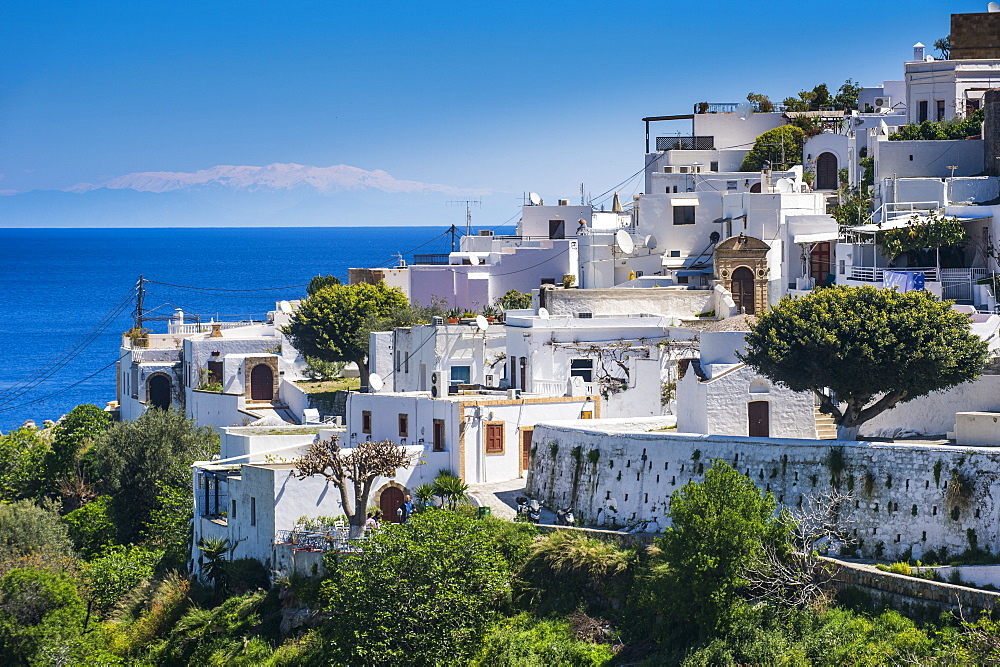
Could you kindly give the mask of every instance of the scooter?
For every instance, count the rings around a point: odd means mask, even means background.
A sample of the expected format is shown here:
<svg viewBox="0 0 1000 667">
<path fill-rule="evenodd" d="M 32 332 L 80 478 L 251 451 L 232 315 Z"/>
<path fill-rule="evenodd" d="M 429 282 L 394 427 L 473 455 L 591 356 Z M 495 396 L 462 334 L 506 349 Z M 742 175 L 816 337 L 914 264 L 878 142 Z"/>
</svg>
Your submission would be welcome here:
<svg viewBox="0 0 1000 667">
<path fill-rule="evenodd" d="M 518 519 L 523 519 L 527 518 L 529 509 L 528 503 L 529 499 L 526 497 L 516 497 L 516 501 L 517 505 L 516 510 L 516 514 Z"/>
<path fill-rule="evenodd" d="M 531 499 L 528 504 L 528 516 L 530 521 L 537 524 L 540 520 L 542 506 L 537 500 Z"/>
<path fill-rule="evenodd" d="M 556 521 L 558 525 L 575 526 L 575 521 L 574 508 L 568 507 L 569 508 L 557 510 L 556 515 Z"/>
</svg>

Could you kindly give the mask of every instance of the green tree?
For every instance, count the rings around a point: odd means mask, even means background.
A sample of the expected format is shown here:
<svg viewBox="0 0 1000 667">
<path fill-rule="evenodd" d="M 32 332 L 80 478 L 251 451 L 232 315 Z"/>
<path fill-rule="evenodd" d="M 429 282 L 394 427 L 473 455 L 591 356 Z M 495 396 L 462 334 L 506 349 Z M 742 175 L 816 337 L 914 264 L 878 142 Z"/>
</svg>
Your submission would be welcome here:
<svg viewBox="0 0 1000 667">
<path fill-rule="evenodd" d="M 159 558 L 160 554 L 140 546 L 109 546 L 98 556 L 83 565 L 83 579 L 88 598 L 88 606 L 103 614 L 111 610 L 123 597 L 134 589 L 141 583 L 151 578 L 153 574 L 153 566 Z"/>
<path fill-rule="evenodd" d="M 302 302 L 283 331 L 289 338 L 296 349 L 306 357 L 314 357 L 327 361 L 347 361 L 357 363 L 363 387 L 367 386 L 368 374 L 367 358 L 370 331 L 378 330 L 393 313 L 409 308 L 406 297 L 399 289 L 390 288 L 381 282 L 376 285 L 361 283 L 350 285 L 334 285 L 323 287 Z"/>
<path fill-rule="evenodd" d="M 0 437 L 0 500 L 35 499 L 41 496 L 46 490 L 45 462 L 50 450 L 52 436 L 51 431 L 22 427 Z"/>
<path fill-rule="evenodd" d="M 441 510 L 415 515 L 408 524 L 386 524 L 355 554 L 329 554 L 325 560 L 330 576 L 321 589 L 325 608 L 333 617 L 322 629 L 328 638 L 327 659 L 336 664 L 369 664 L 448 665 L 467 664 L 480 645 L 480 638 L 504 601 L 509 598 L 512 566 L 501 554 L 492 524 Z"/>
<path fill-rule="evenodd" d="M 838 110 L 850 110 L 857 109 L 858 103 L 858 96 L 862 88 L 858 82 L 848 79 L 840 87 L 837 94 L 832 101 L 832 106 Z"/>
<path fill-rule="evenodd" d="M 338 286 L 342 284 L 340 279 L 330 274 L 318 275 L 311 279 L 307 287 L 307 296 L 312 296 L 324 288 L 332 286 Z"/>
<path fill-rule="evenodd" d="M 950 35 L 940 38 L 933 43 L 933 47 L 938 51 L 942 58 L 946 60 L 950 59 L 951 42 Z"/>
<path fill-rule="evenodd" d="M 970 332 L 968 317 L 951 309 L 951 302 L 940 301 L 926 291 L 899 292 L 889 289 L 838 286 L 816 291 L 802 298 L 784 297 L 778 305 L 761 315 L 746 339 L 746 351 L 740 357 L 758 373 L 795 391 L 811 391 L 818 397 L 823 411 L 833 415 L 842 438 L 855 439 L 860 425 L 897 404 L 975 379 L 983 367 L 988 345 Z"/>
<path fill-rule="evenodd" d="M 448 509 L 454 510 L 458 503 L 465 499 L 469 487 L 458 477 L 449 473 L 447 474 L 439 474 L 434 481 L 432 485 L 433 489 L 433 495 L 440 497 L 443 505 L 447 506 Z"/>
<path fill-rule="evenodd" d="M 754 106 L 754 110 L 761 113 L 770 113 L 774 111 L 774 105 L 768 96 L 751 92 L 747 96 L 747 100 Z"/>
<path fill-rule="evenodd" d="M 190 465 L 197 460 L 206 460 L 218 451 L 219 437 L 216 431 L 209 427 L 198 427 L 181 413 L 174 410 L 148 410 L 133 422 L 117 423 L 99 436 L 92 450 L 95 462 L 100 475 L 99 488 L 111 496 L 111 516 L 119 531 L 119 539 L 125 544 L 139 539 L 143 526 L 149 521 L 152 511 L 161 507 L 161 483 L 173 488 L 190 488 Z"/>
<path fill-rule="evenodd" d="M 7 558 L 25 555 L 32 552 L 42 552 L 55 555 L 65 555 L 72 553 L 72 546 L 66 525 L 61 521 L 54 502 L 45 502 L 40 506 L 27 499 L 11 503 L 0 504 L 0 555 Z"/>
<path fill-rule="evenodd" d="M 80 455 L 90 445 L 97 436 L 112 425 L 111 415 L 92 404 L 84 404 L 76 407 L 53 428 L 53 438 L 52 447 L 46 459 L 46 469 L 51 480 L 73 475 Z"/>
<path fill-rule="evenodd" d="M 907 140 L 959 140 L 980 135 L 985 117 L 985 109 L 978 109 L 964 118 L 957 117 L 949 120 L 935 122 L 926 120 L 919 124 L 909 124 L 899 128 L 897 132 L 890 135 L 889 139 L 894 141 Z"/>
<path fill-rule="evenodd" d="M 192 536 L 191 523 L 193 516 L 193 492 L 190 485 L 174 486 L 159 480 L 156 484 L 159 492 L 156 498 L 156 504 L 143 528 L 144 543 L 161 551 L 162 557 L 158 566 L 158 571 L 172 569 L 185 570 L 190 557 Z"/>
<path fill-rule="evenodd" d="M 759 171 L 765 162 L 770 162 L 773 169 L 781 170 L 786 169 L 791 165 L 801 163 L 802 155 L 802 149 L 805 133 L 801 128 L 786 125 L 765 132 L 756 138 L 754 145 L 745 157 L 740 167 L 740 171 Z"/>
<path fill-rule="evenodd" d="M 85 614 L 84 607 L 76 588 L 68 576 L 39 569 L 18 568 L 10 571 L 0 579 L 0 655 L 5 665 L 31 665 L 54 664 L 44 656 L 46 651 L 59 651 L 80 636 Z"/>
<path fill-rule="evenodd" d="M 746 477 L 718 458 L 706 473 L 703 482 L 689 482 L 670 497 L 669 510 L 672 525 L 659 540 L 659 544 L 677 582 L 683 582 L 671 608 L 682 618 L 689 618 L 705 638 L 727 624 L 739 599 L 740 589 L 749 583 L 745 576 L 749 569 L 760 564 L 766 545 L 779 549 L 788 543 L 790 523 L 784 515 L 775 515 L 776 503 L 770 492 L 763 493 Z"/>
<path fill-rule="evenodd" d="M 75 548 L 85 557 L 90 557 L 98 554 L 107 546 L 116 542 L 116 528 L 110 517 L 110 510 L 111 496 L 103 495 L 62 517 L 62 521 L 67 527 Z"/>
</svg>

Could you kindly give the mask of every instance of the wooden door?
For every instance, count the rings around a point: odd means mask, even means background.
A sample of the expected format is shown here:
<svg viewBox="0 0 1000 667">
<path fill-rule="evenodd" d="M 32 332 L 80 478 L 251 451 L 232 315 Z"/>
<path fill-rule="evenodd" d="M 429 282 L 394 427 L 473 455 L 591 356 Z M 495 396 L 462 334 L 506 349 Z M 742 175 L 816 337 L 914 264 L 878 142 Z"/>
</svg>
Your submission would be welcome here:
<svg viewBox="0 0 1000 667">
<path fill-rule="evenodd" d="M 513 388 L 517 388 L 517 357 L 512 355 L 511 359 L 510 368 L 509 387 L 513 389 Z"/>
<path fill-rule="evenodd" d="M 404 501 L 404 496 L 401 490 L 395 487 L 388 487 L 381 493 L 379 501 L 379 506 L 383 514 L 383 521 L 388 521 L 400 524 L 401 520 L 397 515 L 397 511 Z M 365 511 L 362 507 L 357 511 Z"/>
<path fill-rule="evenodd" d="M 521 440 L 522 474 L 527 472 L 530 467 L 530 453 L 533 433 L 533 429 L 526 429 L 521 431 Z"/>
<path fill-rule="evenodd" d="M 266 364 L 258 364 L 251 370 L 251 400 L 258 401 L 271 401 L 273 398 L 273 370 Z"/>
<path fill-rule="evenodd" d="M 151 377 L 148 381 L 148 404 L 152 407 L 165 410 L 169 408 L 171 404 L 171 383 L 170 378 L 162 374 L 158 374 Z"/>
<path fill-rule="evenodd" d="M 824 152 L 818 156 L 817 160 L 816 187 L 817 190 L 836 190 L 838 187 L 838 165 L 836 156 L 829 152 Z"/>
<path fill-rule="evenodd" d="M 824 285 L 831 271 L 831 244 L 827 242 L 816 243 L 810 255 L 810 275 L 815 281 L 815 285 Z"/>
<path fill-rule="evenodd" d="M 733 271 L 731 282 L 731 290 L 738 313 L 755 314 L 754 285 L 753 273 L 749 268 L 740 266 Z"/>
<path fill-rule="evenodd" d="M 527 379 L 526 364 L 527 360 L 525 357 L 521 357 L 520 362 L 520 387 L 523 391 L 527 391 L 527 386 L 526 377 Z"/>
<path fill-rule="evenodd" d="M 769 401 L 753 401 L 748 403 L 748 435 L 751 437 L 770 437 L 769 430 Z"/>
</svg>

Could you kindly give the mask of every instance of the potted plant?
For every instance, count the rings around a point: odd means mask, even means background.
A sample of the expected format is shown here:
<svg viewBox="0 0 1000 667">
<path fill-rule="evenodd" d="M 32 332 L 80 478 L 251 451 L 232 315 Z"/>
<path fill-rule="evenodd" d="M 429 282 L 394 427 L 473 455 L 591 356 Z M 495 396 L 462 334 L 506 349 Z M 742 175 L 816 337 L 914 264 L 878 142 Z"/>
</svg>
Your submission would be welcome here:
<svg viewBox="0 0 1000 667">
<path fill-rule="evenodd" d="M 446 311 L 447 322 L 450 324 L 455 324 L 459 323 L 459 319 L 462 314 L 462 309 L 458 308 L 453 308 Z"/>
<path fill-rule="evenodd" d="M 482 312 L 483 316 L 485 316 L 488 322 L 494 322 L 497 317 L 502 313 L 498 308 L 488 305 L 483 307 Z"/>
</svg>

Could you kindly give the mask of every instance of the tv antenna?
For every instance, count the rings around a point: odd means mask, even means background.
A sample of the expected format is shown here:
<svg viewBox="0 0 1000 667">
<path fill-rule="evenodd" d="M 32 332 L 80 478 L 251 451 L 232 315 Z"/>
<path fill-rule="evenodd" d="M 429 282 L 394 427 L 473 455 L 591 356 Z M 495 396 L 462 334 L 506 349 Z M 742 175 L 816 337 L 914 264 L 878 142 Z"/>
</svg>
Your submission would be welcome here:
<svg viewBox="0 0 1000 667">
<path fill-rule="evenodd" d="M 471 208 L 473 205 L 477 206 L 481 206 L 481 199 L 468 199 L 466 200 L 453 200 L 448 203 L 455 205 L 464 204 L 466 211 L 466 236 L 471 236 Z"/>
</svg>

